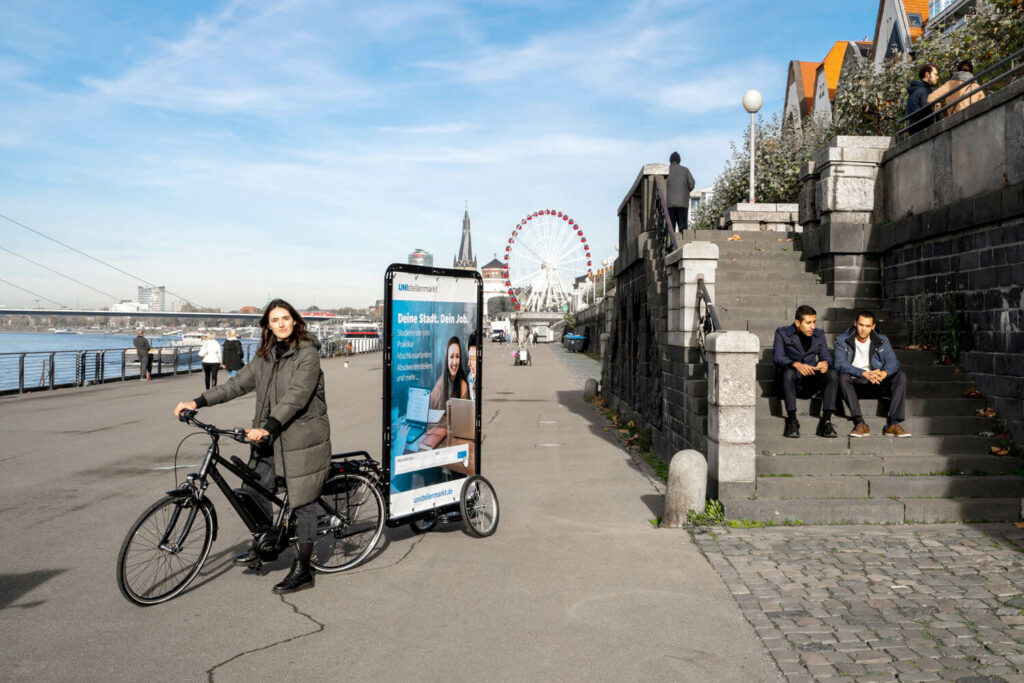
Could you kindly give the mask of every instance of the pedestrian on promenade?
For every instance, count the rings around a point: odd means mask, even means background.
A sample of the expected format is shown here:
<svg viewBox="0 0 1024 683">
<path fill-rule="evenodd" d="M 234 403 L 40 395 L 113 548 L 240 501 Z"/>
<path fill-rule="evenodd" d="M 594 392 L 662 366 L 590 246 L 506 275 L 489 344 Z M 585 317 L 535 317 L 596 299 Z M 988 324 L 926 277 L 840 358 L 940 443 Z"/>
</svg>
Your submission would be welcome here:
<svg viewBox="0 0 1024 683">
<path fill-rule="evenodd" d="M 138 357 L 139 365 L 140 380 L 151 381 L 151 360 L 150 351 L 151 347 L 148 341 L 144 335 L 144 331 L 139 328 L 136 338 L 132 341 Z"/>
<path fill-rule="evenodd" d="M 254 358 L 223 385 L 210 389 L 194 400 L 178 403 L 174 412 L 177 417 L 184 410 L 194 410 L 223 403 L 253 391 L 256 395 L 253 428 L 246 430 L 246 437 L 254 443 L 249 465 L 256 471 L 262 486 L 273 490 L 276 472 L 285 478 L 289 502 L 295 518 L 297 533 L 297 556 L 287 576 L 272 588 L 275 593 L 288 593 L 312 587 L 315 581 L 310 566 L 317 524 L 318 506 L 316 502 L 328 473 L 331 453 L 330 428 L 325 397 L 324 376 L 320 366 L 319 342 L 307 332 L 306 323 L 290 304 L 276 298 L 268 304 L 260 320 L 261 341 Z M 254 548 L 234 558 L 236 563 L 249 564 L 257 558 Z M 270 520 L 270 503 L 255 495 Z"/>
<path fill-rule="evenodd" d="M 241 343 L 238 339 L 235 329 L 229 329 L 226 334 L 227 338 L 223 345 L 223 359 L 222 368 L 227 370 L 229 378 L 234 377 L 244 364 L 244 351 Z"/>
<path fill-rule="evenodd" d="M 907 132 L 912 135 L 924 129 L 932 123 L 935 119 L 931 116 L 934 106 L 927 101 L 938 81 L 938 70 L 933 64 L 925 64 L 918 71 L 919 80 L 912 80 L 907 88 L 908 96 L 906 108 L 906 113 L 909 117 L 910 127 Z"/>
<path fill-rule="evenodd" d="M 984 99 L 984 93 L 974 80 L 973 67 L 971 60 L 967 59 L 958 63 L 956 69 L 948 81 L 934 90 L 928 97 L 928 104 L 937 104 L 941 107 L 956 101 L 962 97 L 967 96 L 948 109 L 945 115 L 951 115 L 962 110 L 971 105 Z"/>
<path fill-rule="evenodd" d="M 671 229 L 678 231 L 688 228 L 688 210 L 690 194 L 696 185 L 694 179 L 688 168 L 681 165 L 681 158 L 678 152 L 673 152 L 670 156 L 670 162 L 666 193 L 666 199 L 669 216 L 672 225 Z"/>
<path fill-rule="evenodd" d="M 202 363 L 206 390 L 217 385 L 217 376 L 222 363 L 222 354 L 220 345 L 213 334 L 211 333 L 205 335 L 198 353 L 202 359 Z"/>
<path fill-rule="evenodd" d="M 777 328 L 774 338 L 773 357 L 776 368 L 776 381 L 781 384 L 787 414 L 784 437 L 796 438 L 800 437 L 796 403 L 797 397 L 809 398 L 819 391 L 823 391 L 823 411 L 816 430 L 818 437 L 837 438 L 837 433 L 830 416 L 835 412 L 838 383 L 838 378 L 823 330 L 816 328 L 816 312 L 811 306 L 801 305 L 796 309 L 794 324 Z"/>
<path fill-rule="evenodd" d="M 887 337 L 875 331 L 876 323 L 874 313 L 866 310 L 858 312 L 855 325 L 835 339 L 835 368 L 838 373 L 842 395 L 848 405 L 855 425 L 849 436 L 858 438 L 870 435 L 869 426 L 864 422 L 857 394 L 862 394 L 879 397 L 883 391 L 891 395 L 887 421 L 883 431 L 885 436 L 904 437 L 912 436 L 900 424 L 905 418 L 906 374 L 899 366 L 899 362 Z"/>
</svg>

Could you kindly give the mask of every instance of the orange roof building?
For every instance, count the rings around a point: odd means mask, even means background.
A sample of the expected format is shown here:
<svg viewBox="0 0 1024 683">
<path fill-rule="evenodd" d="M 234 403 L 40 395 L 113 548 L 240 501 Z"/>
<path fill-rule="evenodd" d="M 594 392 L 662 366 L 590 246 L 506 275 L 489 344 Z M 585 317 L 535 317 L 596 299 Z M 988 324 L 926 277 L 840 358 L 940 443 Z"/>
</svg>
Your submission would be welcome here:
<svg viewBox="0 0 1024 683">
<path fill-rule="evenodd" d="M 813 112 L 814 88 L 816 70 L 820 63 L 816 62 L 805 62 L 794 60 L 789 63 L 783 118 L 784 125 L 799 130 L 803 121 Z"/>
<path fill-rule="evenodd" d="M 849 41 L 837 41 L 829 51 L 824 59 L 816 68 L 813 94 L 812 116 L 816 119 L 832 121 L 832 105 L 834 101 L 844 58 L 849 46 Z"/>
<path fill-rule="evenodd" d="M 879 0 L 879 5 L 873 42 L 872 57 L 875 64 L 879 65 L 886 60 L 909 51 L 911 47 L 923 34 L 929 15 L 929 0 Z"/>
</svg>

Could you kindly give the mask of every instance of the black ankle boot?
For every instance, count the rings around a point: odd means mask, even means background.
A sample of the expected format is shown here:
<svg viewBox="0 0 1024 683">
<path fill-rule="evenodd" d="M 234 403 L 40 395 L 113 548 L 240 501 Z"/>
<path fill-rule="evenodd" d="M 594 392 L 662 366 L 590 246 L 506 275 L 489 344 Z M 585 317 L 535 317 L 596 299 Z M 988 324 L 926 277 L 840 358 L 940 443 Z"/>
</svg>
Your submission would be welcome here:
<svg viewBox="0 0 1024 683">
<path fill-rule="evenodd" d="M 273 592 L 280 594 L 290 593 L 314 587 L 314 576 L 310 566 L 310 559 L 313 547 L 313 543 L 300 543 L 298 547 L 297 556 L 288 575 L 279 583 L 272 588 Z"/>
</svg>

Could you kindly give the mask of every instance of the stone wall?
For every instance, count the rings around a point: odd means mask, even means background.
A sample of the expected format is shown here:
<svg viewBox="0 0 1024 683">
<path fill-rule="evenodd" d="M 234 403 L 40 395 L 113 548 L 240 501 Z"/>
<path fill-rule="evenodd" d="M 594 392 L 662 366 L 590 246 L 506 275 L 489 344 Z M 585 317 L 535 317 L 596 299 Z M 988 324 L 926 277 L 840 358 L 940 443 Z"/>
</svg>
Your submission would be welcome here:
<svg viewBox="0 0 1024 683">
<path fill-rule="evenodd" d="M 888 138 L 836 138 L 805 168 L 800 203 L 800 221 L 804 228 L 804 249 L 812 269 L 823 277 L 840 305 L 886 308 L 901 326 L 904 342 L 939 341 L 950 351 L 959 346 L 964 370 L 988 398 L 1016 442 L 1024 442 L 1024 317 L 1021 313 L 1021 290 L 1024 286 L 1024 79 L 896 145 Z"/>
</svg>

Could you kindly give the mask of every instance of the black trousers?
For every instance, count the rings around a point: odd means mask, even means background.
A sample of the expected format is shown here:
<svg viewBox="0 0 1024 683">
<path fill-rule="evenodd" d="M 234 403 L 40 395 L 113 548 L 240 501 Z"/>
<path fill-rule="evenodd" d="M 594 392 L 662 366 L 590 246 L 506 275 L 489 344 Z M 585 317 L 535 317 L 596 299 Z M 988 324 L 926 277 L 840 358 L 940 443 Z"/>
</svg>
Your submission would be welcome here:
<svg viewBox="0 0 1024 683">
<path fill-rule="evenodd" d="M 220 365 L 216 363 L 204 363 L 202 364 L 204 375 L 205 385 L 206 389 L 210 389 L 211 386 L 217 386 L 217 376 L 219 371 Z"/>
<path fill-rule="evenodd" d="M 668 207 L 669 218 L 673 225 L 673 229 L 680 231 L 687 229 L 688 221 L 688 207 Z"/>
<path fill-rule="evenodd" d="M 260 485 L 273 492 L 276 474 L 272 448 L 254 448 L 248 464 L 254 469 L 259 481 Z M 293 509 L 296 522 L 296 534 L 298 543 L 315 541 L 319 504 L 315 501 Z M 269 519 L 273 519 L 272 510 L 270 502 L 261 496 L 254 493 L 253 497 L 261 506 Z"/>
<path fill-rule="evenodd" d="M 787 413 L 795 413 L 797 398 L 810 398 L 820 391 L 823 395 L 823 410 L 835 412 L 839 381 L 836 371 L 831 368 L 824 374 L 817 372 L 809 376 L 803 376 L 791 365 L 783 369 L 779 379 Z"/>
<path fill-rule="evenodd" d="M 843 398 L 851 410 L 851 417 L 862 416 L 858 398 L 860 396 L 867 398 L 881 398 L 885 395 L 891 396 L 887 422 L 892 423 L 901 421 L 905 419 L 905 401 L 907 385 L 907 378 L 905 372 L 901 370 L 889 376 L 879 384 L 874 384 L 863 378 L 843 373 L 840 377 L 840 387 Z"/>
</svg>

